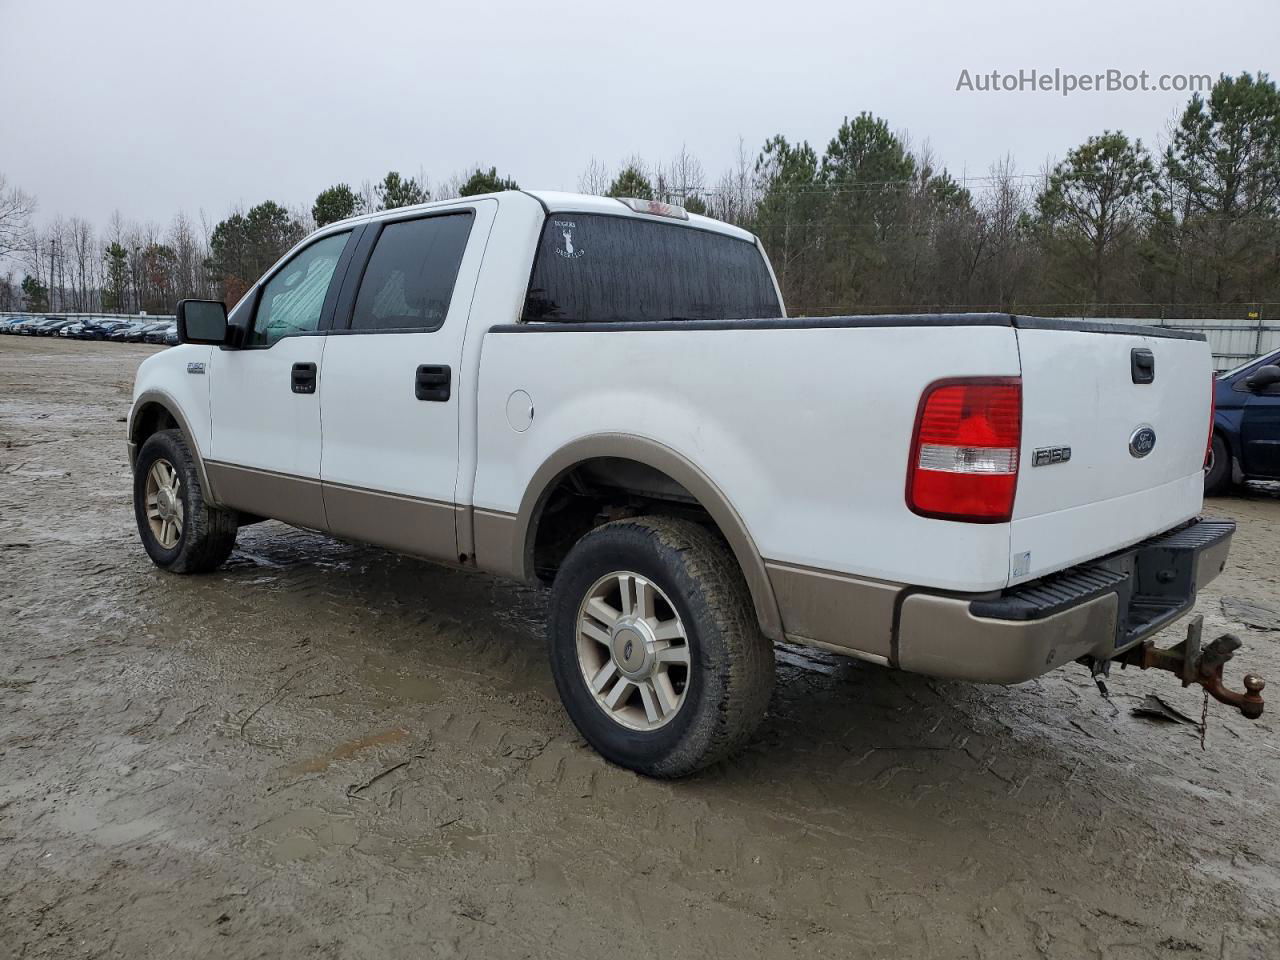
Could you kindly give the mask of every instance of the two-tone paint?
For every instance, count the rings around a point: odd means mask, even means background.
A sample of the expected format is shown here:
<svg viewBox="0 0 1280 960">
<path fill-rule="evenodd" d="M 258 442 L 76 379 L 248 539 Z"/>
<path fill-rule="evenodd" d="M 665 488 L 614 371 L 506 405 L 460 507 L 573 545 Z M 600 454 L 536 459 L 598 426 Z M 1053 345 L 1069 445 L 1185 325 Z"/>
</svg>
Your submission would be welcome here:
<svg viewBox="0 0 1280 960">
<path fill-rule="evenodd" d="M 1188 387 L 1209 380 L 1209 353 L 1203 338 L 1159 335 L 1140 329 L 997 315 L 839 318 L 593 325 L 519 323 L 538 238 L 548 216 L 565 213 L 644 217 L 612 199 L 553 193 L 510 192 L 395 210 L 329 225 L 285 256 L 334 233 L 350 235 L 317 331 L 251 350 L 184 345 L 148 359 L 139 370 L 129 428 L 131 451 L 157 426 L 178 426 L 197 455 L 210 502 L 412 554 L 527 579 L 546 496 L 568 472 L 589 461 L 627 461 L 653 470 L 708 515 L 734 551 L 765 633 L 910 668 L 1008 682 L 1057 666 L 1054 654 L 1017 648 L 1017 628 L 999 627 L 1012 661 L 946 666 L 944 613 L 962 622 L 968 638 L 998 631 L 970 617 L 967 602 L 1116 551 L 1192 519 L 1198 512 L 1207 400 Z M 1022 470 L 1010 521 L 978 524 L 930 519 L 909 511 L 903 490 L 917 400 L 932 382 L 955 377 L 1020 378 L 1023 388 Z M 408 333 L 351 331 L 346 323 L 374 233 L 389 220 L 462 212 L 475 218 L 446 319 L 437 331 Z M 414 395 L 414 371 L 425 363 L 452 370 L 451 394 L 445 402 L 424 403 Z M 1094 609 L 1057 628 L 1037 627 L 1047 643 L 1071 634 L 1075 650 L 1105 616 Z M 1137 425 L 1152 425 L 1160 443 L 1140 461 L 1127 452 Z M 297 362 L 316 365 L 315 391 L 291 393 L 289 372 Z M 1139 349 L 1155 356 L 1155 381 L 1139 383 L 1130 376 L 1131 355 Z M 694 215 L 677 228 L 715 231 L 758 243 L 748 232 Z M 231 321 L 244 326 L 272 269 L 236 306 Z M 1037 448 L 1070 446 L 1071 456 L 1033 470 Z"/>
</svg>

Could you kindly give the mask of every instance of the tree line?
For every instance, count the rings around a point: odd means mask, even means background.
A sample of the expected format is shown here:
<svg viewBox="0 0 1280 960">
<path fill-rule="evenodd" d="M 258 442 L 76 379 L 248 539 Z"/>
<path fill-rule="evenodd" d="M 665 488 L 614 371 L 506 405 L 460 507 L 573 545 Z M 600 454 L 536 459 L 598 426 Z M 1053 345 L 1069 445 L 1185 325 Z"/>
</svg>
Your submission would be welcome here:
<svg viewBox="0 0 1280 960">
<path fill-rule="evenodd" d="M 792 314 L 964 310 L 1022 311 L 1064 315 L 1231 316 L 1280 301 L 1280 92 L 1267 74 L 1221 76 L 1207 96 L 1192 95 L 1157 151 L 1119 131 L 1101 130 L 1040 171 L 1021 171 L 1008 155 L 980 176 L 954 175 L 930 151 L 869 112 L 845 119 L 823 150 L 778 133 L 752 154 L 740 141 L 734 164 L 714 180 L 686 149 L 662 164 L 632 157 L 613 168 L 592 159 L 578 179 L 582 193 L 667 200 L 744 227 L 763 238 Z M 167 229 L 128 223 L 117 214 L 100 237 L 82 218 L 56 219 L 39 230 L 29 228 L 35 200 L 0 178 L 0 259 L 19 257 L 24 274 L 0 277 L 0 308 L 169 312 L 181 296 L 215 296 L 232 302 L 288 248 L 316 227 L 360 213 L 520 187 L 492 165 L 438 183 L 392 171 L 375 183 L 329 186 L 306 208 L 293 209 L 269 200 L 210 225 L 178 215 Z"/>
</svg>

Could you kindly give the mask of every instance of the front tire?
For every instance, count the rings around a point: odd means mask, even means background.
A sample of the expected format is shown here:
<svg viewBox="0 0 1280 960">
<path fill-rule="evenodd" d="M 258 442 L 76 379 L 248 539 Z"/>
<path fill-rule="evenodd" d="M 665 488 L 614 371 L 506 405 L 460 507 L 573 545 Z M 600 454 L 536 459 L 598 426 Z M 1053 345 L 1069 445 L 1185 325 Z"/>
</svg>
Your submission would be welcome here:
<svg viewBox="0 0 1280 960">
<path fill-rule="evenodd" d="M 1204 491 L 1206 495 L 1222 495 L 1227 493 L 1231 486 L 1231 461 L 1230 454 L 1225 441 L 1219 433 L 1215 432 L 1212 439 L 1209 462 L 1206 466 L 1204 481 Z"/>
<path fill-rule="evenodd" d="M 646 775 L 669 778 L 685 776 L 727 757 L 747 741 L 765 714 L 774 683 L 773 646 L 760 630 L 748 590 L 732 554 L 716 536 L 696 523 L 672 518 L 644 517 L 610 522 L 590 532 L 572 548 L 559 570 L 552 591 L 548 636 L 552 671 L 562 702 L 578 730 L 605 759 Z"/>
<path fill-rule="evenodd" d="M 134 465 L 134 509 L 140 538 L 147 553 L 156 565 L 171 572 L 182 574 L 207 572 L 217 568 L 227 559 L 234 545 L 238 528 L 237 514 L 207 505 L 193 456 L 179 430 L 169 429 L 152 434 L 142 446 Z"/>
</svg>

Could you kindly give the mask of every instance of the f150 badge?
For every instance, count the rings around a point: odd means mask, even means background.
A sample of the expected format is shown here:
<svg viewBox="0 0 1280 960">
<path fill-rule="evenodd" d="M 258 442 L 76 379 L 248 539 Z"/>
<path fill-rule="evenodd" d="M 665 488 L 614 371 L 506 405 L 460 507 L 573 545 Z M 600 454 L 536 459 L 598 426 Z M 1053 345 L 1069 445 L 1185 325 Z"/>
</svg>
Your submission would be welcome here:
<svg viewBox="0 0 1280 960">
<path fill-rule="evenodd" d="M 1037 467 L 1066 462 L 1071 459 L 1072 450 L 1070 446 L 1056 446 L 1052 447 L 1038 448 L 1033 451 L 1032 466 Z"/>
<path fill-rule="evenodd" d="M 1146 423 L 1136 428 L 1130 437 L 1128 447 L 1131 456 L 1138 458 L 1143 458 L 1152 452 L 1156 443 L 1156 434 L 1153 428 Z"/>
<path fill-rule="evenodd" d="M 205 374 L 205 363 L 201 362 L 189 362 L 187 365 L 187 372 L 190 374 Z"/>
</svg>

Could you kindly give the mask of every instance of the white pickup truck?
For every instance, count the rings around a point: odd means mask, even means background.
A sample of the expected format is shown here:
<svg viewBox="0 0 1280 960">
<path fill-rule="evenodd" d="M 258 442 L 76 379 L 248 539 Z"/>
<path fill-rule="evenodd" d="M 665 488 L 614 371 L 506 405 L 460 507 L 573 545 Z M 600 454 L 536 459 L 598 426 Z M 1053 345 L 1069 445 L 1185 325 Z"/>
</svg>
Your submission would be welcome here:
<svg viewBox="0 0 1280 960">
<path fill-rule="evenodd" d="M 269 518 L 449 564 L 551 584 L 549 639 L 552 672 L 569 715 L 588 741 L 612 761 L 655 776 L 681 776 L 719 759 L 748 738 L 766 710 L 773 683 L 773 640 L 809 644 L 892 668 L 983 682 L 1019 683 L 1078 659 L 1100 674 L 1115 660 L 1216 674 L 1218 693 L 1247 713 L 1261 712 L 1260 680 L 1243 695 L 1221 688 L 1221 646 L 1208 658 L 1186 643 L 1163 661 L 1147 637 L 1190 611 L 1197 590 L 1223 570 L 1234 524 L 1198 519 L 1211 414 L 1211 355 L 1199 334 L 996 314 L 788 318 L 767 257 L 751 233 L 662 203 L 518 190 L 382 212 L 325 226 L 286 254 L 229 313 L 217 302 L 185 300 L 177 309 L 181 345 L 145 360 L 138 372 L 128 434 L 138 532 L 153 562 L 178 574 L 213 570 L 229 556 L 239 526 Z"/>
</svg>

